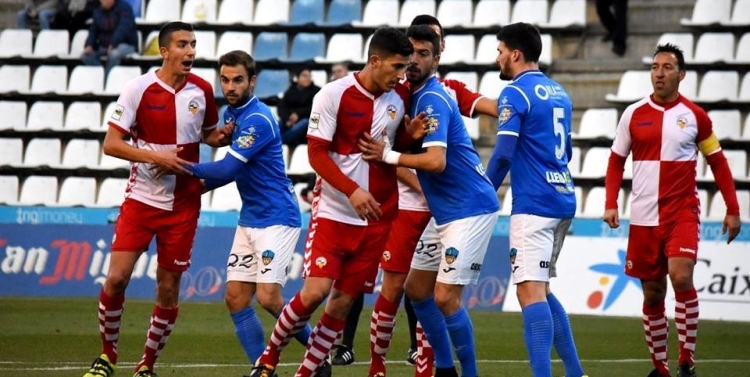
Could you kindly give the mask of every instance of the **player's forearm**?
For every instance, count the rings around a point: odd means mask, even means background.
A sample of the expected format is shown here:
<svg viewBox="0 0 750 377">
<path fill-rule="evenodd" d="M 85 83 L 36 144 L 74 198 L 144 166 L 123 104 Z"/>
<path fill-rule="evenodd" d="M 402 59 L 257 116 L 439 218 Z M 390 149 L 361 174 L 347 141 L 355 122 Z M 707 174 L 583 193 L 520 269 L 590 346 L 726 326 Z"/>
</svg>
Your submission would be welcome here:
<svg viewBox="0 0 750 377">
<path fill-rule="evenodd" d="M 308 156 L 310 164 L 314 171 L 324 180 L 336 189 L 344 194 L 348 197 L 358 189 L 359 185 L 354 181 L 345 175 L 328 154 L 328 149 L 330 142 L 320 140 L 313 138 L 308 138 Z"/>
<path fill-rule="evenodd" d="M 110 137 L 109 134 L 105 139 L 103 145 L 103 153 L 110 156 L 133 162 L 150 163 L 154 163 L 153 155 L 154 151 L 134 147 L 122 139 L 114 136 Z"/>
<path fill-rule="evenodd" d="M 204 143 L 212 147 L 217 148 L 224 146 L 225 144 L 221 142 L 223 134 L 222 134 L 217 126 L 213 128 L 203 130 L 203 139 Z"/>
<path fill-rule="evenodd" d="M 404 184 L 410 188 L 420 193 L 422 193 L 421 185 L 416 175 L 410 169 L 403 167 L 397 167 L 397 178 L 400 182 Z"/>
<path fill-rule="evenodd" d="M 398 166 L 421 170 L 424 171 L 434 173 L 440 173 L 444 171 L 447 163 L 445 153 L 445 148 L 435 146 L 433 147 L 428 147 L 424 153 L 416 154 L 401 154 L 398 159 Z"/>
<path fill-rule="evenodd" d="M 204 182 L 204 192 L 212 191 L 213 190 L 223 186 L 233 181 L 234 179 L 227 180 L 209 179 L 205 179 Z"/>
<path fill-rule="evenodd" d="M 476 102 L 472 115 L 472 117 L 480 114 L 485 115 L 491 116 L 497 118 L 498 114 L 497 99 L 490 99 L 486 97 L 480 97 Z"/>
<path fill-rule="evenodd" d="M 225 181 L 229 181 L 233 180 L 238 170 L 240 170 L 244 163 L 228 153 L 222 160 L 212 162 L 196 164 L 186 168 L 196 177 L 203 179 Z"/>
<path fill-rule="evenodd" d="M 505 133 L 497 135 L 495 147 L 488 163 L 486 173 L 496 191 L 501 186 L 510 169 L 511 163 L 511 159 L 514 153 L 518 138 L 516 136 Z"/>
<path fill-rule="evenodd" d="M 605 209 L 618 209 L 618 201 L 617 203 L 620 188 L 621 188 L 626 157 L 621 156 L 614 152 L 611 152 L 607 168 L 605 179 L 605 190 L 606 194 Z"/>
<path fill-rule="evenodd" d="M 725 156 L 721 150 L 706 157 L 706 160 L 713 173 L 716 184 L 720 191 L 727 207 L 727 215 L 735 216 L 739 216 L 739 206 L 734 183 L 730 168 Z"/>
</svg>

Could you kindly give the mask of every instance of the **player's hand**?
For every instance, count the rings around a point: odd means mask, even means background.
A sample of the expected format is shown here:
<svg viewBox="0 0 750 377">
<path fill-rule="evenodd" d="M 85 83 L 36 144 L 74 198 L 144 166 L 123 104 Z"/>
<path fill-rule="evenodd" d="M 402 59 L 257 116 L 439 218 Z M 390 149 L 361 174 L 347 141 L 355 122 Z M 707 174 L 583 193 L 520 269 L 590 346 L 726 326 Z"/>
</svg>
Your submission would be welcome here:
<svg viewBox="0 0 750 377">
<path fill-rule="evenodd" d="M 192 175 L 192 173 L 185 168 L 194 165 L 191 162 L 184 160 L 177 156 L 178 152 L 182 151 L 182 147 L 177 147 L 177 148 L 155 151 L 152 152 L 152 165 L 151 170 L 156 170 L 155 178 L 158 179 L 166 175 L 173 174 L 179 174 Z"/>
<path fill-rule="evenodd" d="M 420 139 L 432 131 L 435 131 L 430 129 L 430 121 L 425 112 L 420 112 L 413 120 L 408 115 L 404 115 L 404 120 L 406 127 L 406 131 L 416 140 Z"/>
<path fill-rule="evenodd" d="M 726 215 L 723 222 L 722 234 L 726 234 L 728 233 L 727 244 L 731 243 L 739 234 L 741 229 L 741 222 L 739 216 Z"/>
<path fill-rule="evenodd" d="M 221 146 L 225 146 L 231 144 L 232 138 L 233 133 L 235 128 L 235 124 L 233 120 L 218 128 L 217 139 L 217 143 Z"/>
<path fill-rule="evenodd" d="M 609 210 L 605 210 L 605 212 L 603 216 L 603 221 L 608 224 L 610 228 L 614 229 L 619 227 L 620 223 L 619 222 L 619 214 L 617 209 L 607 209 Z"/>
<path fill-rule="evenodd" d="M 373 137 L 368 133 L 364 133 L 363 137 L 358 141 L 359 148 L 363 154 L 363 159 L 370 161 L 382 161 L 383 159 L 384 152 L 387 147 L 387 134 L 384 133 L 383 137 L 380 141 Z"/>
<path fill-rule="evenodd" d="M 370 193 L 358 187 L 349 198 L 351 205 L 356 211 L 361 220 L 368 220 L 377 221 L 382 214 L 379 204 Z"/>
</svg>

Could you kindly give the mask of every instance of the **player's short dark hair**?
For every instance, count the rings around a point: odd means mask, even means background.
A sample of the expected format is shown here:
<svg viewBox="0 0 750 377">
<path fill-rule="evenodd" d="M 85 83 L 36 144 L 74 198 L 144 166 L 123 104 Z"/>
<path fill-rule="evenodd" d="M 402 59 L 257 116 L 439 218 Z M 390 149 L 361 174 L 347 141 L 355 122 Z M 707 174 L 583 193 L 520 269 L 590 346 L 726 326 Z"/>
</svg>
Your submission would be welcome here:
<svg viewBox="0 0 750 377">
<path fill-rule="evenodd" d="M 368 56 L 377 55 L 382 58 L 387 58 L 394 55 L 410 56 L 413 52 L 413 46 L 404 32 L 396 28 L 390 27 L 382 27 L 377 29 L 373 35 L 368 48 Z"/>
<path fill-rule="evenodd" d="M 220 69 L 223 66 L 235 66 L 240 65 L 244 66 L 247 72 L 247 80 L 256 75 L 256 69 L 255 62 L 251 55 L 244 51 L 240 50 L 235 50 L 224 54 L 220 57 L 218 63 Z"/>
<path fill-rule="evenodd" d="M 526 62 L 538 62 L 542 49 L 542 44 L 540 32 L 534 25 L 526 23 L 520 22 L 502 27 L 497 34 L 497 39 L 502 42 L 511 50 L 519 50 L 523 55 Z"/>
<path fill-rule="evenodd" d="M 439 27 L 440 32 L 440 39 L 444 39 L 445 35 L 444 30 L 441 24 L 437 18 L 433 16 L 425 14 L 423 14 L 415 17 L 411 22 L 410 26 L 419 25 L 425 25 L 430 26 L 434 25 Z"/>
<path fill-rule="evenodd" d="M 160 48 L 164 47 L 168 47 L 171 41 L 171 37 L 173 32 L 180 31 L 187 31 L 192 32 L 195 30 L 191 24 L 183 22 L 176 21 L 164 24 L 161 28 L 159 32 L 158 40 Z"/>
<path fill-rule="evenodd" d="M 413 39 L 417 41 L 424 42 L 430 42 L 432 45 L 432 52 L 435 56 L 440 54 L 440 37 L 430 26 L 426 25 L 413 25 L 408 28 L 406 34 L 408 38 Z"/>
<path fill-rule="evenodd" d="M 678 66 L 679 71 L 685 71 L 685 64 L 684 53 L 682 49 L 676 45 L 669 43 L 665 43 L 667 44 L 658 45 L 653 55 L 654 57 L 660 53 L 669 53 L 674 54 L 677 60 Z"/>
</svg>

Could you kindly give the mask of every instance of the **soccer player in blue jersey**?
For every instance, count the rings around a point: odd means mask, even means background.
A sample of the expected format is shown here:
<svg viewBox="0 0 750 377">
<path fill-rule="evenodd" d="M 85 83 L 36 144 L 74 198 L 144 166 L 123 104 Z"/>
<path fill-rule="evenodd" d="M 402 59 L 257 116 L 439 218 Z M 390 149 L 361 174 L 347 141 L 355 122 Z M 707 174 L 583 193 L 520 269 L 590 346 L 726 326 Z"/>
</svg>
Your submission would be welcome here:
<svg viewBox="0 0 750 377">
<path fill-rule="evenodd" d="M 461 365 L 461 375 L 465 377 L 477 377 L 477 371 L 472 322 L 461 300 L 463 287 L 477 281 L 499 209 L 497 195 L 484 171 L 481 161 L 471 142 L 456 101 L 435 75 L 440 55 L 440 37 L 427 25 L 410 26 L 407 33 L 414 47 L 406 75 L 412 91 L 411 117 L 424 112 L 430 120 L 430 130 L 421 143 L 424 152 L 416 154 L 401 154 L 391 150 L 389 145 L 370 137 L 359 144 L 367 160 L 382 160 L 388 163 L 415 169 L 430 210 L 434 216 L 444 249 L 439 268 L 433 271 L 410 270 L 406 282 L 406 291 L 435 355 L 435 377 L 458 376 L 453 361 L 451 342 Z M 433 289 L 424 289 L 426 281 L 436 282 Z"/>
<path fill-rule="evenodd" d="M 564 364 L 567 377 L 582 377 L 584 373 L 578 357 L 568 317 L 563 307 L 549 289 L 549 279 L 556 276 L 555 266 L 566 234 L 577 209 L 573 183 L 567 166 L 572 153 L 571 136 L 572 102 L 563 87 L 539 71 L 538 62 L 542 47 L 539 31 L 531 24 L 517 23 L 503 27 L 496 35 L 499 41 L 497 62 L 501 72 L 501 80 L 513 80 L 500 94 L 498 101 L 498 128 L 496 145 L 488 165 L 487 173 L 496 189 L 500 186 L 509 170 L 512 176 L 511 185 L 513 200 L 510 221 L 510 257 L 513 278 L 524 321 L 524 333 L 533 377 L 551 377 L 551 348 L 553 344 Z"/>
<path fill-rule="evenodd" d="M 281 289 L 286 280 L 289 265 L 300 234 L 301 219 L 299 208 L 291 182 L 285 173 L 279 127 L 269 108 L 252 94 L 257 80 L 254 59 L 244 51 L 233 51 L 219 57 L 220 77 L 223 93 L 230 105 L 223 115 L 225 124 L 234 124 L 231 148 L 222 160 L 194 165 L 188 169 L 197 177 L 204 179 L 207 191 L 235 180 L 242 200 L 242 205 L 238 225 L 227 265 L 227 280 L 225 300 L 235 326 L 236 334 L 250 362 L 254 363 L 263 352 L 266 344 L 262 326 L 251 304 L 253 295 L 266 311 L 278 318 L 284 305 Z M 295 335 L 299 342 L 306 346 L 311 330 L 309 325 Z M 320 369 L 319 376 L 330 376 L 330 365 Z"/>
</svg>

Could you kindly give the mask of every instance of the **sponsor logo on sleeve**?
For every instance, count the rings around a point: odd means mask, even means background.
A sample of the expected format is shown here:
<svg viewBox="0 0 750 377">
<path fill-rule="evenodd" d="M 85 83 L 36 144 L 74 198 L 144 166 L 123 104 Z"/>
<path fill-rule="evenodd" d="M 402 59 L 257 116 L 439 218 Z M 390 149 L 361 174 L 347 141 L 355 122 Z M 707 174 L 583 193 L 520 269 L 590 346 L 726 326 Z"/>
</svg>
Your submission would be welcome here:
<svg viewBox="0 0 750 377">
<path fill-rule="evenodd" d="M 124 106 L 117 104 L 111 116 L 112 119 L 118 121 L 120 120 L 124 112 Z"/>
<path fill-rule="evenodd" d="M 309 121 L 308 127 L 312 129 L 318 129 L 320 121 L 320 114 L 316 112 L 312 112 Z"/>
</svg>

